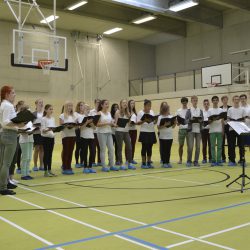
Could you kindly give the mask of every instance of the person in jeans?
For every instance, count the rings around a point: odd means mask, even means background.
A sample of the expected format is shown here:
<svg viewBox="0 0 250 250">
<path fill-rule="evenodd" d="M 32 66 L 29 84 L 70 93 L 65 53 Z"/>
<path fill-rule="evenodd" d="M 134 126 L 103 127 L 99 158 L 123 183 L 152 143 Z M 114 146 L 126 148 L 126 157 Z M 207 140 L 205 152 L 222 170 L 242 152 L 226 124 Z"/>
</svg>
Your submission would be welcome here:
<svg viewBox="0 0 250 250">
<path fill-rule="evenodd" d="M 55 138 L 54 140 L 55 135 L 51 128 L 55 127 L 55 120 L 53 116 L 52 118 L 53 110 L 53 106 L 49 104 L 46 104 L 44 110 L 43 119 L 42 117 L 41 124 L 41 134 L 43 138 L 44 156 L 43 160 L 44 162 L 44 169 L 45 167 L 44 177 L 51 177 L 55 176 L 51 169 L 52 162 L 52 158 L 55 140 Z"/>
<path fill-rule="evenodd" d="M 207 163 L 207 148 L 208 150 L 208 158 L 210 163 L 212 158 L 211 153 L 210 138 L 209 133 L 209 125 L 205 125 L 207 126 L 202 126 L 201 134 L 202 138 L 202 148 L 203 158 L 202 162 L 203 164 Z M 210 100 L 206 99 L 204 100 L 203 101 L 203 105 L 204 109 L 203 110 L 204 122 L 206 122 L 208 121 L 208 117 L 209 107 L 210 106 L 209 101 Z"/>
<path fill-rule="evenodd" d="M 240 155 L 239 163 L 241 164 L 243 163 L 244 153 L 244 149 L 243 140 L 242 136 L 238 135 L 236 131 L 234 131 L 230 126 L 229 131 L 229 141 L 228 145 L 229 153 L 229 161 L 228 166 L 235 166 L 237 165 L 235 160 L 236 156 L 235 151 L 236 144 L 236 140 L 237 138 Z M 239 120 L 244 121 L 245 114 L 245 110 L 241 107 L 240 106 L 240 99 L 238 95 L 234 95 L 236 96 L 233 96 L 233 105 L 230 109 L 229 107 L 227 115 L 229 121 L 235 121 Z"/>
<path fill-rule="evenodd" d="M 177 121 L 177 126 L 179 126 L 178 137 L 179 147 L 178 151 L 179 155 L 179 159 L 178 164 L 182 164 L 183 150 L 184 145 L 185 141 L 185 138 L 187 142 L 187 131 L 188 125 L 186 124 L 179 124 Z M 177 110 L 176 115 L 181 117 L 181 118 L 185 119 L 188 108 L 188 98 L 186 97 L 182 97 L 181 100 L 182 107 L 181 108 Z"/>
<path fill-rule="evenodd" d="M 110 112 L 108 112 L 109 107 L 109 103 L 108 100 L 102 100 L 99 105 L 98 109 L 98 113 L 100 116 L 100 118 L 97 124 L 97 134 L 100 147 L 100 154 L 102 166 L 102 171 L 107 172 L 112 171 L 116 171 L 120 170 L 118 168 L 114 166 L 114 151 L 112 135 L 112 130 L 111 128 L 115 125 L 112 119 Z M 106 146 L 108 150 L 109 167 L 106 166 L 105 160 L 106 150 Z"/>
<path fill-rule="evenodd" d="M 201 141 L 201 131 L 203 120 L 203 113 L 201 109 L 197 107 L 198 101 L 198 97 L 196 96 L 192 96 L 191 98 L 191 102 L 192 106 L 187 112 L 186 117 L 186 121 L 188 125 L 188 138 L 187 142 L 188 150 L 187 161 L 186 166 L 188 167 L 192 166 L 192 156 L 194 144 L 194 140 L 195 142 L 195 153 L 194 160 L 193 162 L 194 166 L 199 166 L 200 143 Z M 197 118 L 195 120 L 195 117 L 199 117 Z"/>
<path fill-rule="evenodd" d="M 10 121 L 17 116 L 13 104 L 16 96 L 14 88 L 10 86 L 3 86 L 1 89 L 1 95 L 0 118 L 0 175 L 0 195 L 13 195 L 17 194 L 12 190 L 18 186 L 12 184 L 8 186 L 8 179 L 9 169 L 16 150 L 18 129 L 19 128 L 24 127 L 25 123 L 15 124 Z"/>
<path fill-rule="evenodd" d="M 115 135 L 117 143 L 117 148 L 118 162 L 120 166 L 120 170 L 124 170 L 131 169 L 133 170 L 136 169 L 132 164 L 132 151 L 131 140 L 129 134 L 129 124 L 128 122 L 125 128 L 117 126 L 117 122 L 119 118 L 129 119 L 130 115 L 128 108 L 128 105 L 127 100 L 124 99 L 120 101 L 120 106 L 118 110 L 117 110 L 115 114 L 115 118 L 116 130 Z M 123 143 L 124 141 L 127 151 L 127 166 L 122 165 L 122 153 Z"/>
<path fill-rule="evenodd" d="M 226 162 L 225 145 L 225 141 L 227 138 L 227 145 L 229 141 L 229 124 L 228 126 L 227 121 L 224 121 L 224 131 L 222 145 L 222 163 L 225 163 Z M 225 112 L 229 111 L 227 110 L 232 106 L 228 105 L 228 96 L 222 96 L 221 99 L 223 105 L 219 107 Z M 229 158 L 229 150 L 228 152 L 228 160 Z"/>
<path fill-rule="evenodd" d="M 222 161 L 222 144 L 224 129 L 224 119 L 215 120 L 209 119 L 209 127 L 210 127 L 209 131 L 211 146 L 212 161 L 211 166 L 223 166 Z M 224 111 L 222 109 L 218 107 L 219 100 L 219 96 L 213 96 L 211 100 L 213 104 L 213 108 L 211 108 L 208 112 L 208 117 L 210 117 L 213 115 L 218 115 Z M 217 151 L 216 148 L 216 143 L 217 145 Z"/>
</svg>

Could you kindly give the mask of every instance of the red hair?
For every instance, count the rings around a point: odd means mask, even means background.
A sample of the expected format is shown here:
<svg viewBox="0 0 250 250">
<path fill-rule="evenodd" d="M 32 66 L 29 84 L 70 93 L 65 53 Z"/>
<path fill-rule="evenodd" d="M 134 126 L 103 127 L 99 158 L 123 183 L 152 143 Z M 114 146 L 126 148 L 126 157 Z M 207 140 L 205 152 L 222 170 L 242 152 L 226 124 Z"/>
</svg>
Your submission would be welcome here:
<svg viewBox="0 0 250 250">
<path fill-rule="evenodd" d="M 5 100 L 7 94 L 10 94 L 13 89 L 13 87 L 12 86 L 8 86 L 6 85 L 2 87 L 1 90 L 1 103 L 4 99 Z"/>
</svg>

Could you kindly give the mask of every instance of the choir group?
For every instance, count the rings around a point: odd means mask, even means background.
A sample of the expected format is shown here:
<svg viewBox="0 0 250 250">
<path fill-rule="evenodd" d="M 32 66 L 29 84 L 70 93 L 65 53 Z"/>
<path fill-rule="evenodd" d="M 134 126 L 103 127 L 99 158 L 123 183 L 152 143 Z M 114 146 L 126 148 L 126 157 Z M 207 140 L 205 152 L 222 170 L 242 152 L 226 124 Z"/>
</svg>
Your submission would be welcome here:
<svg viewBox="0 0 250 250">
<path fill-rule="evenodd" d="M 31 113 L 28 105 L 23 101 L 18 101 L 15 107 L 15 89 L 10 86 L 2 86 L 1 91 L 0 124 L 0 195 L 12 195 L 16 193 L 12 190 L 17 187 L 17 181 L 13 179 L 16 163 L 18 167 L 16 172 L 21 174 L 21 180 L 27 180 L 34 179 L 30 175 L 30 163 L 33 155 L 34 164 L 33 171 L 44 171 L 44 177 L 51 177 L 55 176 L 52 170 L 52 159 L 55 140 L 55 133 L 61 133 L 62 141 L 62 150 L 61 154 L 62 166 L 62 174 L 67 175 L 74 174 L 72 167 L 72 159 L 74 154 L 76 168 L 83 168 L 83 173 L 89 174 L 96 173 L 94 166 L 101 166 L 101 170 L 105 172 L 124 170 L 134 170 L 137 163 L 134 159 L 137 136 L 137 127 L 141 128 L 138 139 L 141 144 L 141 169 L 155 168 L 151 159 L 153 146 L 157 141 L 155 130 L 157 126 L 161 162 L 163 168 L 171 168 L 170 158 L 173 141 L 173 129 L 178 126 L 179 159 L 178 164 L 183 164 L 183 148 L 186 140 L 187 146 L 187 154 L 186 167 L 199 166 L 200 145 L 202 140 L 202 164 L 210 162 L 212 166 L 221 166 L 226 162 L 225 145 L 225 138 L 227 138 L 228 150 L 228 166 L 237 166 L 235 148 L 239 147 L 239 162 L 241 165 L 244 160 L 244 145 L 249 145 L 249 136 L 241 137 L 228 125 L 228 121 L 243 122 L 250 128 L 250 107 L 247 103 L 247 95 L 234 95 L 232 99 L 232 106 L 228 105 L 228 96 L 221 96 L 222 106 L 219 105 L 219 97 L 214 95 L 211 99 L 211 108 L 209 99 L 203 100 L 203 108 L 198 108 L 198 97 L 192 95 L 189 106 L 187 97 L 181 97 L 181 108 L 171 116 L 169 104 L 165 101 L 161 103 L 159 113 L 155 114 L 150 100 L 145 100 L 143 109 L 137 113 L 135 106 L 135 101 L 123 99 L 119 104 L 112 104 L 111 108 L 108 100 L 102 100 L 96 99 L 94 109 L 84 102 L 79 102 L 74 109 L 73 102 L 67 101 L 63 106 L 57 127 L 53 113 L 53 107 L 50 103 L 44 106 L 42 98 L 35 101 L 35 112 Z M 125 144 L 125 160 L 122 155 L 123 143 Z M 108 151 L 108 162 L 106 162 L 106 147 Z M 195 152 L 193 158 L 193 148 Z"/>
</svg>

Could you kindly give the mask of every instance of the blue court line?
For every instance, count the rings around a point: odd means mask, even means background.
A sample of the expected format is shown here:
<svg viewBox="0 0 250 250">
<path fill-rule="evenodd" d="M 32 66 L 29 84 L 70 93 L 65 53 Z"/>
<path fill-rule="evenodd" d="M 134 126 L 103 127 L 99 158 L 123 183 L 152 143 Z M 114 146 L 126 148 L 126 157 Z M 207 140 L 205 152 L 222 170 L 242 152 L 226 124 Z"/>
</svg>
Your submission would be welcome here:
<svg viewBox="0 0 250 250">
<path fill-rule="evenodd" d="M 250 205 L 250 200 L 249 202 L 245 202 L 231 205 L 215 209 L 205 211 L 192 214 L 175 218 L 162 221 L 154 223 L 144 225 L 132 228 L 122 230 L 115 232 L 108 233 L 91 237 L 87 238 L 83 238 L 81 239 L 53 245 L 40 248 L 36 249 L 37 250 L 41 250 L 52 249 L 57 247 L 61 247 L 75 244 L 88 241 L 107 237 L 125 233 L 139 230 L 155 226 L 183 220 L 190 218 L 197 217 L 203 215 L 210 214 L 216 212 L 218 212 L 229 209 L 239 207 L 246 205 Z"/>
<path fill-rule="evenodd" d="M 137 238 L 136 237 L 125 234 L 118 234 L 121 236 L 126 238 L 137 242 L 153 248 L 155 249 L 162 250 L 168 250 L 168 248 L 162 247 L 150 242 L 145 241 L 141 239 Z"/>
</svg>

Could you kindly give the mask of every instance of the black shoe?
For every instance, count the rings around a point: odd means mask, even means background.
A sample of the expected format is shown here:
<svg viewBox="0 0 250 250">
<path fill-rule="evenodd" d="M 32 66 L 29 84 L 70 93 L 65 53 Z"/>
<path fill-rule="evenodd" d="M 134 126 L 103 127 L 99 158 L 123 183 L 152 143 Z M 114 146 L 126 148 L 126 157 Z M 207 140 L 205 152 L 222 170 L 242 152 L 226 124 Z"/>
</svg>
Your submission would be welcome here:
<svg viewBox="0 0 250 250">
<path fill-rule="evenodd" d="M 13 183 L 8 182 L 7 187 L 7 189 L 13 189 L 17 188 L 17 185 L 11 184 Z"/>
<path fill-rule="evenodd" d="M 4 189 L 6 190 L 1 190 L 0 193 L 2 195 L 13 195 L 17 194 L 13 191 L 8 189 Z"/>
</svg>

